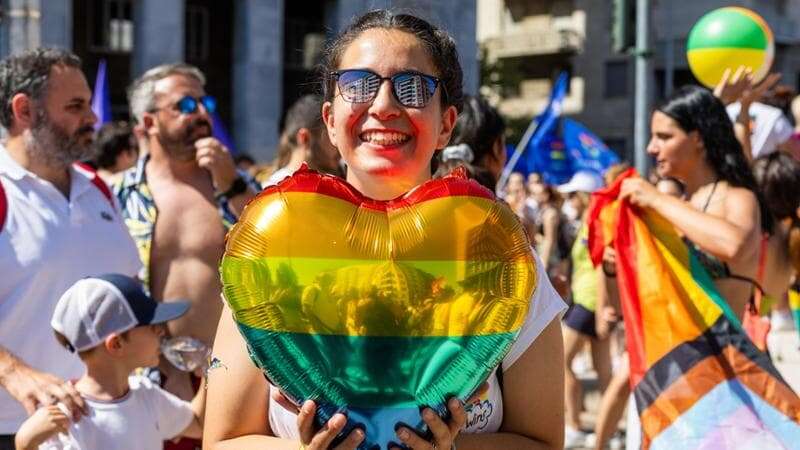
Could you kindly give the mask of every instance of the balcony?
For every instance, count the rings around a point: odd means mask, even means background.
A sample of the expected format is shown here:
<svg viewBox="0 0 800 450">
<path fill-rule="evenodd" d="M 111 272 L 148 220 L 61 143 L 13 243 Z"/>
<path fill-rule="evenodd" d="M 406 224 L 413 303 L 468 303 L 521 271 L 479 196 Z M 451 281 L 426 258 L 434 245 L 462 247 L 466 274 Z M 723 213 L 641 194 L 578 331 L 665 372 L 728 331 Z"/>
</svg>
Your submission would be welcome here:
<svg viewBox="0 0 800 450">
<path fill-rule="evenodd" d="M 485 44 L 490 59 L 496 59 L 543 55 L 576 53 L 581 51 L 583 46 L 583 35 L 571 20 L 566 21 L 552 21 L 552 25 L 543 27 L 518 27 L 513 31 L 507 34 L 493 37 L 486 40 Z"/>
</svg>

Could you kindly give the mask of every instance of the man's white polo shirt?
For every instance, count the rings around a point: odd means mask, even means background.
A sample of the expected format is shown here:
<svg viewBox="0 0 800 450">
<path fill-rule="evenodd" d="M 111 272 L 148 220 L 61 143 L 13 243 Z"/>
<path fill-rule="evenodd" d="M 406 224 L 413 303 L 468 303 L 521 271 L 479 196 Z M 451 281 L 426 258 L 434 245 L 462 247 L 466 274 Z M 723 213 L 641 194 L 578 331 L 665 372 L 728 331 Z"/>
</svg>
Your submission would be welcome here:
<svg viewBox="0 0 800 450">
<path fill-rule="evenodd" d="M 0 145 L 0 182 L 5 193 L 7 209 L 4 222 L 0 228 L 0 345 L 33 368 L 53 374 L 64 379 L 75 379 L 83 373 L 83 366 L 78 357 L 64 349 L 54 337 L 50 321 L 56 302 L 67 288 L 82 277 L 107 273 L 119 273 L 136 277 L 141 265 L 136 248 L 122 219 L 114 197 L 108 198 L 92 181 L 94 174 L 76 167 L 71 168 L 70 200 L 49 182 L 24 169 Z M 0 387 L 0 434 L 14 434 L 27 415 L 22 406 Z"/>
</svg>

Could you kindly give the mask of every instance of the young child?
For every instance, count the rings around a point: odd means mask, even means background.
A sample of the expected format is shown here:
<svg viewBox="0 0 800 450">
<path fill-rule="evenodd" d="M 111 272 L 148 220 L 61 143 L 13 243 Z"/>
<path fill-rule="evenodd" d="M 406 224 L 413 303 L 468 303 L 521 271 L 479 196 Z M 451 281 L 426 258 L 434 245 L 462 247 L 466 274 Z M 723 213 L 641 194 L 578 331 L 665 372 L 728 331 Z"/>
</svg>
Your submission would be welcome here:
<svg viewBox="0 0 800 450">
<path fill-rule="evenodd" d="M 84 399 L 87 411 L 78 421 L 71 421 L 67 410 L 60 405 L 41 407 L 23 424 L 15 437 L 17 450 L 38 449 L 42 450 L 163 449 L 163 441 L 179 436 L 201 437 L 205 395 L 204 385 L 191 403 L 179 399 L 143 377 L 130 375 L 138 367 L 158 366 L 163 324 L 184 315 L 190 306 L 188 302 L 158 303 L 144 293 L 139 282 L 124 275 L 109 274 L 80 280 L 66 291 L 57 304 L 51 323 L 57 338 L 69 351 L 77 352 L 86 367 L 86 372 L 74 385 Z"/>
</svg>

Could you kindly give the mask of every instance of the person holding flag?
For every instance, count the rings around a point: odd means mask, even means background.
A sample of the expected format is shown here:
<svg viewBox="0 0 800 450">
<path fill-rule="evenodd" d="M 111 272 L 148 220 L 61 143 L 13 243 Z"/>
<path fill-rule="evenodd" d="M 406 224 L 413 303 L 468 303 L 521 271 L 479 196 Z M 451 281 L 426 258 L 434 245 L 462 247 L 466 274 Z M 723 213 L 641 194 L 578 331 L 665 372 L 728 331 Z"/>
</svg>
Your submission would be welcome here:
<svg viewBox="0 0 800 450">
<path fill-rule="evenodd" d="M 768 232 L 772 225 L 771 215 L 761 200 L 757 185 L 722 104 L 709 90 L 694 86 L 687 86 L 679 90 L 653 113 L 651 125 L 652 138 L 647 148 L 648 153 L 655 158 L 657 174 L 661 177 L 674 177 L 685 184 L 687 201 L 659 193 L 653 185 L 641 178 L 630 178 L 622 184 L 621 198 L 629 200 L 634 206 L 651 209 L 663 216 L 684 235 L 688 243 L 697 250 L 703 264 L 737 317 L 741 317 L 754 288 L 761 288 L 756 279 L 762 232 Z"/>
<path fill-rule="evenodd" d="M 630 383 L 641 427 L 629 423 L 628 448 L 640 448 L 634 437 L 641 430 L 641 449 L 693 448 L 791 448 L 800 437 L 800 401 L 769 360 L 748 338 L 741 320 L 753 293 L 760 289 L 759 264 L 767 241 L 761 236 L 772 227 L 772 221 L 722 103 L 705 88 L 690 86 L 679 89 L 653 113 L 648 153 L 655 157 L 658 175 L 674 177 L 684 184 L 688 201 L 666 195 L 630 171 L 595 197 L 590 213 L 589 247 L 594 263 L 599 264 L 606 246 L 613 242 L 630 365 Z"/>
</svg>

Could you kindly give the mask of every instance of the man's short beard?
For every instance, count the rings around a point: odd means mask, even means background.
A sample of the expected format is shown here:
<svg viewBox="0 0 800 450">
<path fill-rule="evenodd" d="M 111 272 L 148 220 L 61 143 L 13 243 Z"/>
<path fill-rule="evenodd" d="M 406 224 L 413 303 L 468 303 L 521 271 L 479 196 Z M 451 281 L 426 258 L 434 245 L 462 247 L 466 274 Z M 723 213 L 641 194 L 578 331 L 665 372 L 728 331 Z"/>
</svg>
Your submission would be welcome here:
<svg viewBox="0 0 800 450">
<path fill-rule="evenodd" d="M 211 136 L 211 124 L 204 119 L 199 119 L 188 125 L 185 129 L 178 133 L 170 134 L 165 127 L 159 124 L 159 133 L 158 140 L 163 149 L 173 158 L 177 160 L 187 162 L 195 159 L 197 150 L 194 144 L 198 139 Z M 198 138 L 193 137 L 195 130 L 203 125 L 210 131 Z"/>
<path fill-rule="evenodd" d="M 58 168 L 65 168 L 76 162 L 88 160 L 96 156 L 96 151 L 91 142 L 85 144 L 80 141 L 80 136 L 87 131 L 84 127 L 80 128 L 71 136 L 62 128 L 52 122 L 44 109 L 37 110 L 35 123 L 24 135 L 25 146 L 30 158 L 40 161 L 49 167 Z"/>
</svg>

